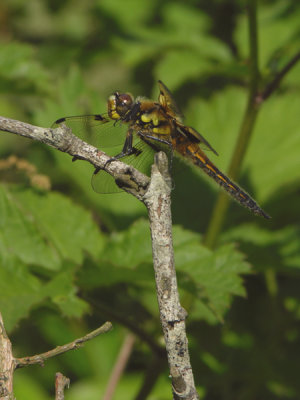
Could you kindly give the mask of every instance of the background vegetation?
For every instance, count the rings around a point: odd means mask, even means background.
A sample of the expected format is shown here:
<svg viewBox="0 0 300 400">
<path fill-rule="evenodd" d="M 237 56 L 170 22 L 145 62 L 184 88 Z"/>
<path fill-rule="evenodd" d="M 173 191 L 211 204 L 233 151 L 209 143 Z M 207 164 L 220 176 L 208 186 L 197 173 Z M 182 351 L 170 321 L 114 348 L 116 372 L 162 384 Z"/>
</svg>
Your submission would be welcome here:
<svg viewBox="0 0 300 400">
<path fill-rule="evenodd" d="M 110 319 L 114 322 L 114 331 L 87 344 L 83 349 L 48 361 L 45 368 L 33 367 L 15 373 L 15 391 L 18 399 L 50 399 L 53 393 L 54 373 L 59 370 L 72 379 L 67 399 L 101 399 L 120 347 L 130 329 L 138 336 L 126 372 L 118 385 L 115 398 L 134 399 L 142 387 L 148 387 L 152 399 L 168 399 L 171 394 L 165 357 L 159 349 L 162 341 L 153 279 L 150 238 L 145 208 L 127 194 L 99 195 L 93 192 L 90 185 L 91 167 L 80 161 L 72 163 L 70 157 L 39 144 L 1 132 L 0 239 L 0 309 L 13 342 L 15 356 L 32 355 L 72 340 Z M 190 125 L 200 130 L 221 156 L 209 155 L 219 168 L 226 171 L 234 148 L 246 105 L 249 79 L 249 43 L 245 2 L 241 0 L 189 0 L 185 1 L 135 0 L 62 1 L 58 0 L 2 0 L 0 7 L 0 115 L 47 127 L 61 116 L 105 112 L 107 96 L 117 89 L 157 99 L 157 80 L 161 79 L 172 90 Z M 219 189 L 197 170 L 185 170 L 173 193 L 174 247 L 182 304 L 189 312 L 188 331 L 192 363 L 199 392 L 206 399 L 296 399 L 300 397 L 299 365 L 300 355 L 300 239 L 299 235 L 300 145 L 300 64 L 296 64 L 279 87 L 261 108 L 242 166 L 239 182 L 263 207 L 272 217 L 271 221 L 262 220 L 232 202 L 215 250 L 211 251 L 201 243 L 208 228 Z M 258 1 L 258 30 L 260 83 L 265 86 L 300 49 L 300 2 L 289 0 Z M 151 370 L 159 371 L 157 364 L 162 368 L 157 377 L 151 377 Z"/>
</svg>

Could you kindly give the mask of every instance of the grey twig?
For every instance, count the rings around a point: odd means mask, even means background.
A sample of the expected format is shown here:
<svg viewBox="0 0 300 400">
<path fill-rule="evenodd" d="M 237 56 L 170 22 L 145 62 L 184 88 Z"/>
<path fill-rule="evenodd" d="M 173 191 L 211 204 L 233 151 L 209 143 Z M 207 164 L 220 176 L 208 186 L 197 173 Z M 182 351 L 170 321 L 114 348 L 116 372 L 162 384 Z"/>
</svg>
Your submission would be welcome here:
<svg viewBox="0 0 300 400">
<path fill-rule="evenodd" d="M 0 130 L 8 132 L 36 140 L 55 148 L 60 151 L 70 154 L 74 160 L 79 159 L 84 160 L 90 163 L 96 168 L 104 169 L 115 178 L 117 183 L 125 190 L 141 200 L 146 190 L 149 183 L 149 178 L 134 168 L 119 161 L 110 162 L 107 166 L 106 163 L 111 157 L 106 154 L 95 147 L 83 141 L 73 134 L 69 128 L 63 124 L 59 127 L 55 129 L 39 127 L 19 121 L 0 116 Z"/>
<path fill-rule="evenodd" d="M 71 350 L 74 350 L 80 347 L 86 342 L 100 335 L 101 334 L 106 333 L 112 329 L 112 325 L 110 322 L 106 322 L 105 324 L 93 331 L 84 336 L 73 341 L 67 344 L 61 346 L 57 346 L 57 347 L 44 353 L 29 357 L 19 358 L 15 359 L 15 368 L 20 368 L 35 364 L 43 365 L 45 360 L 50 358 L 64 353 Z"/>
<path fill-rule="evenodd" d="M 183 399 L 199 399 L 195 387 L 188 349 L 188 343 L 186 335 L 185 319 L 187 314 L 180 304 L 175 270 L 172 237 L 171 201 L 170 197 L 171 189 L 170 178 L 168 172 L 168 161 L 166 155 L 160 151 L 155 158 L 155 163 L 152 168 L 152 173 L 150 185 L 144 199 L 149 214 L 152 243 L 153 261 L 161 323 L 163 329 L 172 383 L 173 397 Z"/>
</svg>

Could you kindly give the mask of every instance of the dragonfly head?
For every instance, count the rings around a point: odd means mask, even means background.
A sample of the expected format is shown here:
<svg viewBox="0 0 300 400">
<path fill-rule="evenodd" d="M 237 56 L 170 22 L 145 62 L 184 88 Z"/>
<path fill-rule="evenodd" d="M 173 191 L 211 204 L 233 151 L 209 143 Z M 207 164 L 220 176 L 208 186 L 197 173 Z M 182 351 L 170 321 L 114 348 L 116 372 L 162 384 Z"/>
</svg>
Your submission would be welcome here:
<svg viewBox="0 0 300 400">
<path fill-rule="evenodd" d="M 127 116 L 126 115 L 131 109 L 134 103 L 134 100 L 132 95 L 128 93 L 122 93 L 116 92 L 108 98 L 108 113 L 110 117 L 111 118 L 116 120 L 123 119 Z"/>
</svg>

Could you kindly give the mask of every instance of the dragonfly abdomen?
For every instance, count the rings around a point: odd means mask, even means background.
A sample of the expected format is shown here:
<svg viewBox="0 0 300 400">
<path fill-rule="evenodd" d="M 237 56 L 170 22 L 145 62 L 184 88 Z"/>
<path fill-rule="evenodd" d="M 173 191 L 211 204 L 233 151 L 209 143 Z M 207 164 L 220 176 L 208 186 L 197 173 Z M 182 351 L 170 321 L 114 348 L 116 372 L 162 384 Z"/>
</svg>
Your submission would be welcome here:
<svg viewBox="0 0 300 400">
<path fill-rule="evenodd" d="M 197 148 L 193 145 L 188 145 L 186 151 L 186 155 L 190 158 L 193 163 L 201 168 L 205 173 L 211 177 L 233 197 L 237 201 L 242 205 L 251 210 L 254 214 L 262 216 L 267 219 L 270 218 L 249 195 L 233 182 L 216 167 L 208 158 L 197 145 Z"/>
</svg>

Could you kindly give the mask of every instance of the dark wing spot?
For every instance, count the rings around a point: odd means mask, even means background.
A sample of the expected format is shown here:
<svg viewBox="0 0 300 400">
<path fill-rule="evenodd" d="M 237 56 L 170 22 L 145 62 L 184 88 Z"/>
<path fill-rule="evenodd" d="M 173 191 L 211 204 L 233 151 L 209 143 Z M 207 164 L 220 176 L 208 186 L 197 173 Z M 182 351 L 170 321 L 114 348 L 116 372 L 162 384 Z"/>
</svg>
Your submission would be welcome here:
<svg viewBox="0 0 300 400">
<path fill-rule="evenodd" d="M 98 120 L 102 121 L 106 119 L 107 118 L 103 118 L 100 114 L 96 114 L 95 116 L 94 114 L 94 118 L 96 121 L 100 121 Z"/>
<path fill-rule="evenodd" d="M 61 118 L 55 121 L 55 124 L 59 124 L 67 120 L 66 119 L 64 116 L 63 118 Z"/>
</svg>

